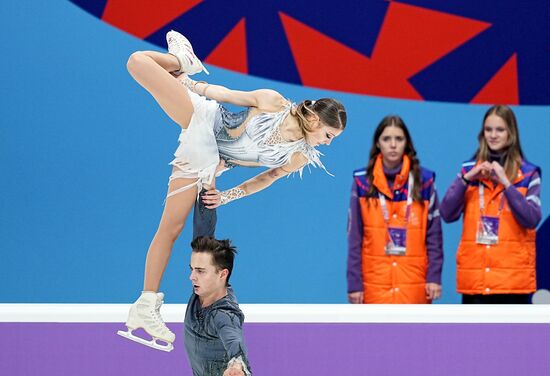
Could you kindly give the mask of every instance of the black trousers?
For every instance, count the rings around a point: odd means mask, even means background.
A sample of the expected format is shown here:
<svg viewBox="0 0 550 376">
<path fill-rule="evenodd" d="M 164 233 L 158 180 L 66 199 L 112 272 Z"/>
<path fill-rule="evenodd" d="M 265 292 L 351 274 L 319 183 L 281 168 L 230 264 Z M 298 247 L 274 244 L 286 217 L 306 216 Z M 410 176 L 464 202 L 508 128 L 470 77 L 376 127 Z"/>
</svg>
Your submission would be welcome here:
<svg viewBox="0 0 550 376">
<path fill-rule="evenodd" d="M 195 202 L 193 218 L 193 239 L 199 236 L 206 236 L 215 238 L 215 232 L 217 220 L 217 216 L 216 209 L 207 209 L 202 201 L 202 195 L 207 191 L 203 189 L 200 194 L 199 200 Z"/>
<path fill-rule="evenodd" d="M 503 294 L 477 295 L 462 294 L 462 304 L 531 304 L 531 294 Z"/>
</svg>

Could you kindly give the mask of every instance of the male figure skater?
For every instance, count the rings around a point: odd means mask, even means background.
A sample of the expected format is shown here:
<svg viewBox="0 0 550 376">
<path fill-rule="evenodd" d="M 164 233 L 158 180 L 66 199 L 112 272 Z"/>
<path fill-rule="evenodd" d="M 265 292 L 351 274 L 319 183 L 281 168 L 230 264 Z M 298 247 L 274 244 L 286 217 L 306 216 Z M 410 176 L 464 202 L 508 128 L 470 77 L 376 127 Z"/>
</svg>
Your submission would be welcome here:
<svg viewBox="0 0 550 376">
<path fill-rule="evenodd" d="M 185 345 L 194 376 L 246 376 L 250 375 L 247 353 L 242 334 L 242 325 L 245 317 L 239 307 L 232 289 L 228 282 L 232 272 L 236 250 L 229 240 L 219 240 L 209 237 L 198 237 L 191 242 L 192 251 L 190 265 L 191 272 L 190 277 L 193 287 L 193 292 L 188 303 L 184 321 L 185 331 Z"/>
</svg>

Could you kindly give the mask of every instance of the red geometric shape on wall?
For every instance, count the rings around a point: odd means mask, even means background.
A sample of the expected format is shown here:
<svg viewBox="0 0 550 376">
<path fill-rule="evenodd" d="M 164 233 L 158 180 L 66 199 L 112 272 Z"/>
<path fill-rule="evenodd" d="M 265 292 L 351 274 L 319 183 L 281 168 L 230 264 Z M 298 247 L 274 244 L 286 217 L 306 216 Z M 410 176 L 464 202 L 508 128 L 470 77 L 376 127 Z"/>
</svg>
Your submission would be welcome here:
<svg viewBox="0 0 550 376">
<path fill-rule="evenodd" d="M 279 14 L 303 85 L 312 87 L 325 88 L 329 87 L 333 90 L 390 97 L 396 97 L 416 99 L 423 99 L 407 80 L 394 74 L 382 66 L 377 66 L 369 58 L 316 30 L 279 11 Z"/>
<path fill-rule="evenodd" d="M 246 38 L 245 20 L 243 17 L 237 24 L 224 38 L 205 60 L 206 63 L 223 67 L 238 72 L 246 74 L 248 73 L 247 49 Z"/>
<path fill-rule="evenodd" d="M 467 18 L 400 3 L 391 2 L 371 57 L 377 64 L 385 65 L 386 69 L 405 78 L 409 78 L 441 58 L 492 25 L 491 24 Z"/>
<path fill-rule="evenodd" d="M 164 0 L 159 2 L 150 0 L 108 0 L 102 16 L 102 20 L 135 36 L 141 38 L 145 38 L 160 28 L 203 1 L 204 0 Z"/>
<path fill-rule="evenodd" d="M 476 95 L 472 100 L 471 103 L 482 104 L 511 104 L 509 105 L 519 104 L 519 90 L 517 68 L 517 55 L 515 52 L 510 58 Z"/>
</svg>

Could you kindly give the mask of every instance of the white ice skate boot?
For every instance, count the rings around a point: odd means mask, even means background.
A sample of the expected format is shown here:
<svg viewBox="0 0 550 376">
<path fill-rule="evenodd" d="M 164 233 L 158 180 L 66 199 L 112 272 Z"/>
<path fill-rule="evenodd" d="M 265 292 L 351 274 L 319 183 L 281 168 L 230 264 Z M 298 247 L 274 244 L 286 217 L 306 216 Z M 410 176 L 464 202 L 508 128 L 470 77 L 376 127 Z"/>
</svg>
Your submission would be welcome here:
<svg viewBox="0 0 550 376">
<path fill-rule="evenodd" d="M 203 65 L 201 61 L 197 57 L 194 52 L 191 44 L 188 39 L 181 34 L 171 29 L 166 35 L 166 38 L 168 46 L 168 52 L 176 57 L 180 64 L 180 69 L 175 73 L 185 73 L 189 76 L 203 71 L 207 74 L 209 74 L 208 70 Z"/>
<path fill-rule="evenodd" d="M 163 303 L 164 293 L 142 292 L 141 296 L 131 307 L 126 325 L 128 329 L 127 331 L 118 331 L 117 334 L 134 341 L 156 349 L 169 352 L 173 350 L 173 343 L 175 339 L 175 335 L 164 323 L 160 314 L 160 308 Z M 132 331 L 139 328 L 143 328 L 153 339 L 149 340 L 133 335 Z M 156 340 L 166 342 L 166 345 L 160 344 Z"/>
</svg>

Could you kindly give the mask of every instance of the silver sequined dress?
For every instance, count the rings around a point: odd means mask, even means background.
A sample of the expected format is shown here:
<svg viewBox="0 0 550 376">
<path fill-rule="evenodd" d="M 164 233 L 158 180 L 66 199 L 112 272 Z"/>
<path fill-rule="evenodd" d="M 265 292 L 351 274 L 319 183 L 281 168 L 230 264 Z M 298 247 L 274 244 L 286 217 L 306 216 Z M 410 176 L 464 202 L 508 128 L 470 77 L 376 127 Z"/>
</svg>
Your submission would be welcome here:
<svg viewBox="0 0 550 376">
<path fill-rule="evenodd" d="M 170 193 L 168 197 L 188 189 L 196 185 L 201 188 L 203 184 L 210 184 L 215 175 L 216 169 L 221 158 L 226 162 L 226 166 L 230 168 L 236 165 L 253 166 L 262 166 L 270 168 L 281 167 L 288 164 L 293 154 L 301 153 L 308 159 L 308 164 L 325 169 L 320 159 L 321 153 L 307 143 L 305 139 L 289 142 L 285 141 L 281 136 L 279 127 L 292 108 L 290 101 L 280 112 L 268 113 L 260 113 L 249 119 L 243 131 L 236 137 L 231 136 L 231 131 L 240 127 L 248 117 L 249 109 L 239 112 L 231 112 L 217 102 L 191 92 L 189 92 L 194 108 L 194 113 L 187 129 L 183 129 L 179 137 L 179 145 L 170 164 L 176 167 L 169 179 L 183 178 L 198 179 L 195 183 L 188 185 Z"/>
</svg>

